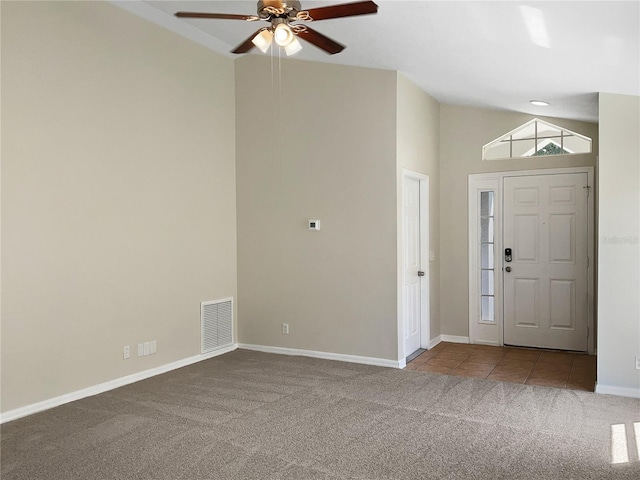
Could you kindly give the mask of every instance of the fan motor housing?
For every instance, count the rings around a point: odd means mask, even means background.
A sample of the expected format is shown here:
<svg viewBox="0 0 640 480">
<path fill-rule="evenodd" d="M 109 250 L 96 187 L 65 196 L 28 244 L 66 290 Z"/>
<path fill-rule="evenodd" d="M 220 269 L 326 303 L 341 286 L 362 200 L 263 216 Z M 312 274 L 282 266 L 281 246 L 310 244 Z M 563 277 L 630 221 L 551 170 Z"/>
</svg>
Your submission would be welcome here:
<svg viewBox="0 0 640 480">
<path fill-rule="evenodd" d="M 276 9 L 283 9 L 283 16 L 295 16 L 297 12 L 301 10 L 301 5 L 300 1 L 294 0 L 283 1 L 277 0 L 259 0 L 257 3 L 257 12 L 259 17 L 265 19 L 271 17 L 272 13 L 264 10 L 270 7 Z"/>
</svg>

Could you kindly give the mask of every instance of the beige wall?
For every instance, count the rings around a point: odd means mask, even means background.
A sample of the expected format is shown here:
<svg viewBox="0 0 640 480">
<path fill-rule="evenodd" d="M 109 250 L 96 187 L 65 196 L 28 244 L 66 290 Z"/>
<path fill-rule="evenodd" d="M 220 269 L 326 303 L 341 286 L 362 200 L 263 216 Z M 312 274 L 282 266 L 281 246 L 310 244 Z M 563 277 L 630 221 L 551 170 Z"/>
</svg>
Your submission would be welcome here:
<svg viewBox="0 0 640 480">
<path fill-rule="evenodd" d="M 240 319 L 239 339 L 242 343 L 303 349 L 397 360 L 396 241 L 396 72 L 290 60 L 274 61 L 274 84 L 271 83 L 271 63 L 268 56 L 249 55 L 236 60 L 238 267 L 238 312 Z M 321 219 L 321 231 L 308 231 L 307 219 Z M 282 335 L 282 323 L 290 324 L 290 335 Z M 282 98 L 279 85 L 280 70 L 282 83 Z"/>
<path fill-rule="evenodd" d="M 199 302 L 236 295 L 234 67 L 231 61 L 104 2 L 2 2 L 2 9 L 2 391 L 3 412 L 200 353 Z M 136 343 L 157 339 L 158 354 L 137 358 Z M 132 358 L 123 361 L 123 345 L 132 345 Z"/>
<path fill-rule="evenodd" d="M 398 74 L 397 97 L 397 145 L 398 191 L 401 191 L 402 168 L 429 176 L 429 249 L 435 253 L 435 261 L 430 262 L 429 268 L 430 326 L 430 338 L 433 339 L 440 335 L 440 271 L 439 250 L 440 230 L 439 185 L 440 181 L 439 168 L 440 104 L 401 74 Z M 401 214 L 401 203 L 398 197 L 398 219 Z M 401 253 L 399 248 L 399 264 L 401 264 Z M 401 245 L 399 237 L 397 245 Z"/>
<path fill-rule="evenodd" d="M 600 129 L 599 190 L 599 223 L 598 242 L 599 246 L 598 359 L 598 390 L 609 388 L 608 393 L 618 393 L 640 397 L 640 370 L 635 370 L 635 358 L 640 355 L 640 143 L 640 97 L 601 93 L 599 103 Z"/>
<path fill-rule="evenodd" d="M 439 104 L 397 72 L 278 59 L 251 55 L 233 62 L 103 2 L 2 2 L 2 412 L 199 354 L 199 302 L 236 295 L 240 322 L 237 338 L 242 343 L 286 347 L 396 360 L 399 354 L 397 332 L 398 187 L 403 167 L 430 176 L 430 247 L 437 259 L 430 263 L 431 335 L 468 335 L 467 178 L 470 173 L 596 165 L 598 125 L 557 119 L 546 120 L 594 138 L 592 155 L 482 162 L 481 146 L 533 118 L 529 115 Z M 640 155 L 624 139 L 637 139 L 637 97 L 601 96 L 601 120 L 606 144 L 602 160 L 600 209 L 608 215 L 600 224 L 601 280 L 601 316 L 606 318 L 600 336 L 599 384 L 637 389 L 637 372 L 629 371 L 633 355 L 640 355 L 640 339 L 631 286 L 638 280 L 625 245 L 603 244 L 603 236 L 634 236 L 634 225 L 623 212 L 638 196 L 638 185 L 630 174 Z M 157 339 L 158 354 L 137 358 L 136 343 Z M 309 218 L 322 220 L 319 233 L 306 229 Z M 131 345 L 132 359 L 122 360 L 122 346 Z M 282 335 L 282 323 L 290 324 L 290 335 Z"/>
<path fill-rule="evenodd" d="M 456 106 L 442 105 L 440 127 L 440 154 L 441 260 L 441 334 L 468 336 L 468 233 L 467 202 L 468 174 L 478 173 L 585 166 L 595 166 L 598 149 L 598 128 L 596 124 L 544 117 L 539 118 L 589 137 L 593 139 L 592 154 L 509 160 L 482 161 L 482 146 L 534 118 L 530 115 Z"/>
</svg>

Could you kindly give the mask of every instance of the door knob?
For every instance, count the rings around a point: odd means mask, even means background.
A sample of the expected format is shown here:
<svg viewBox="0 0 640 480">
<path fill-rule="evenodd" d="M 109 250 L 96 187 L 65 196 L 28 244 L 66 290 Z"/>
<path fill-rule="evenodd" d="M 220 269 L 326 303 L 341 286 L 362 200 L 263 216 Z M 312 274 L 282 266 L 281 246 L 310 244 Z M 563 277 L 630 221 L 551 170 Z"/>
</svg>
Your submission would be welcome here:
<svg viewBox="0 0 640 480">
<path fill-rule="evenodd" d="M 511 272 L 511 268 L 512 267 L 508 266 L 505 268 L 506 272 Z"/>
<path fill-rule="evenodd" d="M 425 272 L 423 271 L 418 271 L 417 273 L 419 277 L 421 277 L 425 276 Z"/>
</svg>

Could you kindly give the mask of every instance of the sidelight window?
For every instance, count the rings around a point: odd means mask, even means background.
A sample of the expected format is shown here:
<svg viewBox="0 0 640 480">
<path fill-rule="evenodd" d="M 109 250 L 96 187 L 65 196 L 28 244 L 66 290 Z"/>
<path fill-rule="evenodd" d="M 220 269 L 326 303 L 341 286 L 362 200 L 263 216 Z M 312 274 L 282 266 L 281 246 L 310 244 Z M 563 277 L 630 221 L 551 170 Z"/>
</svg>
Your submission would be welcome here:
<svg viewBox="0 0 640 480">
<path fill-rule="evenodd" d="M 495 301 L 494 281 L 495 269 L 494 257 L 495 249 L 495 236 L 494 191 L 484 191 L 480 193 L 480 240 L 479 244 L 480 252 L 480 278 L 481 314 L 481 322 L 495 323 L 495 311 L 494 307 Z"/>
</svg>

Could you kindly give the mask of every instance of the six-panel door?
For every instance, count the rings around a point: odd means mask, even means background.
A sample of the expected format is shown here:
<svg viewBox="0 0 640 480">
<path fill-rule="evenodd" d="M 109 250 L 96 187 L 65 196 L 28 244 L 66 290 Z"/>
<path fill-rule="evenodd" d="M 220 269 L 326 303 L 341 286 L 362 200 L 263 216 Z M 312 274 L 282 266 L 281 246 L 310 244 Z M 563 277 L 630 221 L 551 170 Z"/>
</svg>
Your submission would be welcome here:
<svg viewBox="0 0 640 480">
<path fill-rule="evenodd" d="M 403 249 L 403 280 L 402 284 L 403 296 L 403 312 L 405 357 L 419 349 L 421 333 L 420 329 L 421 311 L 421 278 L 418 274 L 421 265 L 420 246 L 421 248 L 420 230 L 420 181 L 413 178 L 405 178 L 403 190 L 403 238 L 404 242 Z"/>
<path fill-rule="evenodd" d="M 504 293 L 504 344 L 512 345 L 583 351 L 587 351 L 587 293 L 588 245 L 587 198 L 588 194 L 586 173 L 508 177 L 504 179 L 504 201 L 503 248 L 512 248 L 512 261 L 503 263 Z"/>
</svg>

